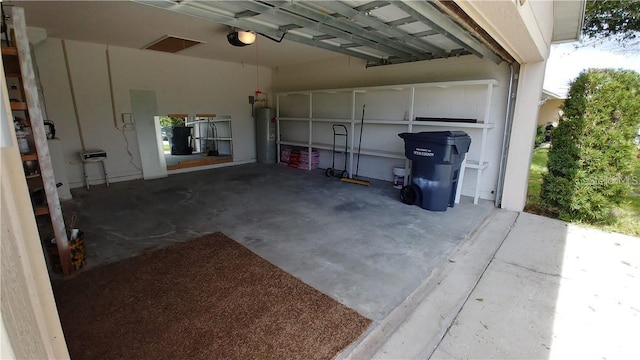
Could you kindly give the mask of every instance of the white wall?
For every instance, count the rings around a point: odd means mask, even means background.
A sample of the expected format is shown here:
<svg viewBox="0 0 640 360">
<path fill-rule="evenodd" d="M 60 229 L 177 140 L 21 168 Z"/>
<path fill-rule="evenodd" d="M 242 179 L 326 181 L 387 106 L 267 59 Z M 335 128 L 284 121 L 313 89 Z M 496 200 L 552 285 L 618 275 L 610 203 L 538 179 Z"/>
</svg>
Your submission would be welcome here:
<svg viewBox="0 0 640 360">
<path fill-rule="evenodd" d="M 275 68 L 273 72 L 273 92 L 307 89 L 318 89 L 383 85 L 415 83 L 439 81 L 466 80 L 494 78 L 504 84 L 508 79 L 508 68 L 504 65 L 496 65 L 473 56 L 465 56 L 458 58 L 444 59 L 366 68 L 364 60 L 346 57 L 338 57 L 327 60 Z"/>
<path fill-rule="evenodd" d="M 72 187 L 83 186 L 83 173 L 79 153 L 83 149 L 78 136 L 81 131 L 86 149 L 97 148 L 105 150 L 108 155 L 106 162 L 110 180 L 115 182 L 142 177 L 137 138 L 134 131 L 122 131 L 115 126 L 110 94 L 106 45 L 65 40 L 72 83 L 77 105 L 79 127 L 76 121 L 63 51 L 62 39 L 49 38 L 36 46 L 35 50 L 49 118 L 55 122 L 57 136 L 62 139 L 69 181 Z M 255 160 L 254 124 L 247 96 L 254 94 L 256 83 L 256 67 L 220 61 L 191 58 L 174 54 L 109 46 L 109 51 L 116 120 L 120 119 L 121 113 L 131 113 L 130 90 L 155 90 L 159 115 L 171 113 L 211 113 L 231 115 L 233 119 L 234 161 L 243 162 Z M 271 70 L 263 67 L 260 71 L 261 90 L 268 92 L 271 86 Z M 92 184 L 104 182 L 100 166 L 89 166 L 89 176 Z M 127 152 L 127 140 L 129 144 L 130 157 Z"/>
<path fill-rule="evenodd" d="M 550 99 L 543 104 L 540 108 L 539 113 L 537 125 L 546 125 L 551 122 L 559 123 L 559 114 L 561 106 L 565 103 L 563 99 Z"/>
<path fill-rule="evenodd" d="M 491 106 L 491 117 L 489 121 L 497 125 L 488 132 L 486 157 L 491 164 L 485 172 L 481 186 L 481 198 L 494 199 L 498 176 L 498 167 L 504 128 L 509 71 L 507 65 L 496 65 L 473 56 L 465 56 L 457 59 L 446 59 L 368 68 L 362 60 L 344 57 L 304 64 L 274 68 L 273 85 L 274 93 L 285 91 L 328 89 L 368 86 L 479 79 L 496 79 L 501 84 L 494 88 Z M 360 175 L 391 181 L 393 166 L 403 166 L 402 160 L 361 157 Z M 375 137 L 377 142 L 383 147 L 403 144 L 397 135 L 398 129 L 387 127 L 383 129 L 370 126 L 365 129 L 363 143 L 364 148 L 368 138 Z M 460 116 L 476 104 L 456 96 L 462 92 L 450 89 L 447 96 L 448 102 L 452 103 L 448 115 L 452 117 Z M 403 108 L 397 111 L 397 120 L 402 119 L 404 110 L 411 102 L 404 102 L 395 95 L 385 98 L 368 100 L 370 105 L 376 104 L 379 109 L 387 109 Z M 462 195 L 472 195 L 475 191 L 475 180 L 476 170 L 467 169 L 462 191 Z M 468 129 L 454 129 L 469 132 L 473 138 L 471 152 L 477 153 L 480 147 L 479 136 L 480 130 Z M 333 108 L 341 115 L 349 111 L 351 102 L 344 103 L 343 97 L 332 100 L 337 104 Z M 331 152 L 321 152 L 321 168 L 331 164 Z M 449 129 L 443 128 L 424 127 L 413 131 L 433 131 Z M 288 116 L 307 116 L 304 109 L 298 109 L 301 114 L 293 114 Z M 356 120 L 361 118 L 361 104 L 356 113 Z M 331 133 L 330 127 L 326 127 L 326 135 Z M 331 142 L 331 137 L 325 137 L 326 142 Z M 376 116 L 369 111 L 369 116 Z M 411 96 L 405 96 L 409 101 Z"/>
</svg>

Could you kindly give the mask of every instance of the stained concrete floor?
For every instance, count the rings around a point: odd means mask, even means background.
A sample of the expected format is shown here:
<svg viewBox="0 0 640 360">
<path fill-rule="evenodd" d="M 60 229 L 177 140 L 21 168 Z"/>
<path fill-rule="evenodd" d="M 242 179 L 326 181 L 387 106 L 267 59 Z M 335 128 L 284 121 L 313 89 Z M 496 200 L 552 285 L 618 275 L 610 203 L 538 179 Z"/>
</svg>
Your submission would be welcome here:
<svg viewBox="0 0 640 360">
<path fill-rule="evenodd" d="M 75 199 L 63 203 L 65 218 L 77 213 L 77 226 L 84 231 L 88 263 L 85 270 L 217 231 L 222 232 L 301 280 L 375 321 L 382 320 L 424 281 L 493 210 L 493 203 L 485 200 L 474 206 L 471 198 L 463 197 L 460 203 L 444 212 L 433 212 L 402 204 L 398 198 L 398 191 L 388 182 L 374 181 L 370 187 L 343 183 L 337 179 L 325 177 L 323 171 L 304 171 L 277 165 L 250 164 L 174 175 L 164 179 L 132 181 L 72 190 Z"/>
</svg>

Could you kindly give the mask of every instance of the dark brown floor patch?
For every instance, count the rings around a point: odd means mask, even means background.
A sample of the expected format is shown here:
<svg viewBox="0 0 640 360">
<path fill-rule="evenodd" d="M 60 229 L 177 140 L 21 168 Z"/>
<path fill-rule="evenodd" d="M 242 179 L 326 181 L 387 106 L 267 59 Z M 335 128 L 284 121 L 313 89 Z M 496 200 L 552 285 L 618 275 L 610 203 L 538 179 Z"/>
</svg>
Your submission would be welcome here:
<svg viewBox="0 0 640 360">
<path fill-rule="evenodd" d="M 54 283 L 56 299 L 66 339 L 72 359 L 203 359 L 226 358 L 330 359 L 360 336 L 369 324 L 369 320 L 276 267 L 221 233 L 216 233 L 82 273 L 75 278 Z"/>
</svg>

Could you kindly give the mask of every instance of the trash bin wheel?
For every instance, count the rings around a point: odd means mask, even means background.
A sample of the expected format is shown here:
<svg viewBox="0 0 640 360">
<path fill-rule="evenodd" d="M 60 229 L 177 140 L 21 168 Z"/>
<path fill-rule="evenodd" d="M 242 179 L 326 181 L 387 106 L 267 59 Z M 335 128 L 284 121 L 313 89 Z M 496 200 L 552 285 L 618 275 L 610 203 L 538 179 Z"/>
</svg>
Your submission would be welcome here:
<svg viewBox="0 0 640 360">
<path fill-rule="evenodd" d="M 332 177 L 334 176 L 334 172 L 333 168 L 327 168 L 325 174 L 328 177 Z"/>
<path fill-rule="evenodd" d="M 341 178 L 348 178 L 349 176 L 349 172 L 348 174 L 347 170 L 343 170 L 341 174 Z"/>
<path fill-rule="evenodd" d="M 416 198 L 417 198 L 417 194 L 414 188 L 410 185 L 406 185 L 401 189 L 400 194 L 400 198 L 402 202 L 406 204 L 411 205 L 415 204 Z"/>
</svg>

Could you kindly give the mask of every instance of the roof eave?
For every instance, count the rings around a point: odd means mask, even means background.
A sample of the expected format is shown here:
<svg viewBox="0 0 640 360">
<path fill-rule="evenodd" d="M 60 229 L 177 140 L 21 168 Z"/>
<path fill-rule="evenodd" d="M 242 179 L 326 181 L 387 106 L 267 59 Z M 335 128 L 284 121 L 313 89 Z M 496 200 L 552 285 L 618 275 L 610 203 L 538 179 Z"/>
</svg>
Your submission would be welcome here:
<svg viewBox="0 0 640 360">
<path fill-rule="evenodd" d="M 554 3 L 554 32 L 552 38 L 552 43 L 555 44 L 570 42 L 580 41 L 582 36 L 582 30 L 584 23 L 586 4 L 586 0 L 572 1 L 560 1 L 556 0 Z M 567 21 L 571 22 L 570 31 L 559 31 Z"/>
</svg>

